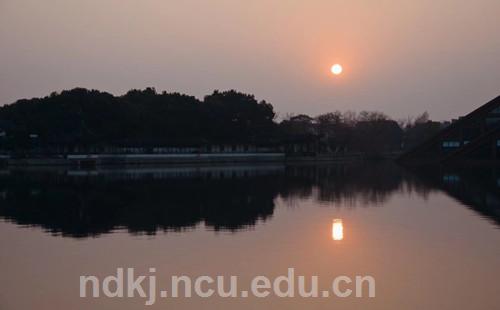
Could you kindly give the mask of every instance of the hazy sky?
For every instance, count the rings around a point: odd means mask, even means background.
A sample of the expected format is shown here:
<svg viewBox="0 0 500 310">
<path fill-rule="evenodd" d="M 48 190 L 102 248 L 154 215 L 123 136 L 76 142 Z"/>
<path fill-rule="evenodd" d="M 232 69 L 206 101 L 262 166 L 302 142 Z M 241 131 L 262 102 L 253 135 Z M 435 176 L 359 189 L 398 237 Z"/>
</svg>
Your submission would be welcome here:
<svg viewBox="0 0 500 310">
<path fill-rule="evenodd" d="M 428 111 L 433 119 L 446 119 L 464 114 L 500 94 L 500 0 L 251 0 L 0 0 L 0 104 L 12 103 L 16 99 L 47 95 L 51 92 L 80 86 L 121 94 L 132 88 L 155 87 L 159 90 L 184 92 L 201 98 L 215 89 L 235 89 L 253 94 L 272 103 L 281 115 L 288 113 L 306 113 L 312 115 L 334 110 L 382 110 L 396 119 Z M 344 75 L 334 78 L 328 70 L 336 61 L 344 66 Z"/>
</svg>

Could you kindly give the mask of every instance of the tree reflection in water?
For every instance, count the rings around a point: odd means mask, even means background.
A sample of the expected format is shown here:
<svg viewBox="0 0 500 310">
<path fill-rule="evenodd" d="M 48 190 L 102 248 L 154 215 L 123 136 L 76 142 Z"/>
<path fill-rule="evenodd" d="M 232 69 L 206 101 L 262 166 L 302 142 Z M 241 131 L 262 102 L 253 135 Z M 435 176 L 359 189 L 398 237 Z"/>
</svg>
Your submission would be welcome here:
<svg viewBox="0 0 500 310">
<path fill-rule="evenodd" d="M 421 168 L 417 175 L 390 163 L 364 163 L 363 164 L 282 166 L 276 165 L 200 167 L 114 169 L 92 171 L 38 170 L 29 171 L 21 170 L 4 171 L 0 178 L 0 217 L 19 225 L 40 227 L 53 234 L 78 238 L 94 236 L 120 229 L 127 229 L 130 233 L 153 234 L 159 231 L 175 231 L 189 229 L 202 222 L 212 230 L 235 231 L 252 227 L 259 221 L 266 221 L 272 217 L 275 206 L 275 199 L 279 197 L 293 205 L 294 201 L 307 198 L 316 200 L 322 205 L 336 207 L 341 205 L 356 206 L 381 206 L 395 192 L 415 193 L 425 197 L 432 190 L 447 188 L 449 178 L 438 177 L 445 172 L 434 168 L 425 174 Z M 450 195 L 460 197 L 463 202 L 499 223 L 498 203 L 492 205 L 491 201 L 500 201 L 496 185 L 488 192 L 490 205 L 485 205 L 483 186 L 471 186 L 460 179 L 462 188 L 455 191 L 448 189 Z"/>
</svg>

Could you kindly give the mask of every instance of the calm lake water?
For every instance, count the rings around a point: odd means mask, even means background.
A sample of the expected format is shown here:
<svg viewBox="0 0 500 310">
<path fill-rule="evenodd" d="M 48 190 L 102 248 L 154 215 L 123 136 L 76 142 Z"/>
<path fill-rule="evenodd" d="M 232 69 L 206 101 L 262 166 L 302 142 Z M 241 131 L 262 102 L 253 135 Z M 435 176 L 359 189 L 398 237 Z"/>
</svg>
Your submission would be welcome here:
<svg viewBox="0 0 500 310">
<path fill-rule="evenodd" d="M 0 309 L 255 309 L 500 309 L 500 173 L 494 169 L 456 171 L 439 168 L 406 170 L 389 163 L 282 166 L 281 165 L 113 169 L 92 171 L 66 170 L 0 170 L 0 265 L 2 277 L 0 284 Z M 306 276 L 319 275 L 320 288 L 329 288 L 332 279 L 340 275 L 370 275 L 376 279 L 376 297 L 274 298 L 158 298 L 154 306 L 144 307 L 145 298 L 79 298 L 79 278 L 82 274 L 103 277 L 115 274 L 118 267 L 135 268 L 136 273 L 149 275 L 149 267 L 155 267 L 159 285 L 169 282 L 172 275 L 208 276 L 235 275 L 239 277 L 238 285 L 247 286 L 255 275 L 264 275 L 270 278 L 286 274 L 289 267 L 295 268 L 295 273 Z"/>
</svg>

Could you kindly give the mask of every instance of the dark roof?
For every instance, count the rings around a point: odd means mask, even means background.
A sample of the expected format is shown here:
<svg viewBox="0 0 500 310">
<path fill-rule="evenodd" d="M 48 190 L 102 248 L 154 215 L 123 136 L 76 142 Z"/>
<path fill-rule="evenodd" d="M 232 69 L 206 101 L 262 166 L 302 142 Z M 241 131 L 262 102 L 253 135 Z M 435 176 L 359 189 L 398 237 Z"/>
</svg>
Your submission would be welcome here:
<svg viewBox="0 0 500 310">
<path fill-rule="evenodd" d="M 429 139 L 418 145 L 416 147 L 405 153 L 398 160 L 403 160 L 411 156 L 425 148 L 431 146 L 436 143 L 440 142 L 440 139 L 445 135 L 459 128 L 470 121 L 484 115 L 488 113 L 492 110 L 500 106 L 500 95 L 492 100 L 474 110 L 465 116 L 461 117 L 456 121 L 451 123 L 451 124 L 440 131 L 435 135 Z"/>
</svg>

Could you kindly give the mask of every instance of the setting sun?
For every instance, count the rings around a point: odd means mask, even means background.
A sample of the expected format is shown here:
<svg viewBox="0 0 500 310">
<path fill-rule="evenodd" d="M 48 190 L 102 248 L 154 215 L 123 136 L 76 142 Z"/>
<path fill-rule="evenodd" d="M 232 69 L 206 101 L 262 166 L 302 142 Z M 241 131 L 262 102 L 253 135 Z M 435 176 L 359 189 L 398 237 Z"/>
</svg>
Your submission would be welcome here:
<svg viewBox="0 0 500 310">
<path fill-rule="evenodd" d="M 334 64 L 331 68 L 331 72 L 335 75 L 340 75 L 342 73 L 343 69 L 341 65 L 339 64 Z"/>
</svg>

